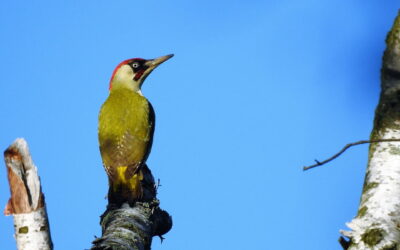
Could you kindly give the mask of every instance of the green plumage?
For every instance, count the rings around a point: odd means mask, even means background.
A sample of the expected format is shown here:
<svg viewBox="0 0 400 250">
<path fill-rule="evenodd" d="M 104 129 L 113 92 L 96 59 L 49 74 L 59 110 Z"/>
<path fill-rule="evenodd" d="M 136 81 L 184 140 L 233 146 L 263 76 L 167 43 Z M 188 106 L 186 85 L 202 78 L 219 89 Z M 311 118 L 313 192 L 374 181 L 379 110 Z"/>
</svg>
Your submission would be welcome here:
<svg viewBox="0 0 400 250">
<path fill-rule="evenodd" d="M 150 104 L 147 99 L 137 92 L 127 88 L 112 88 L 108 98 L 102 106 L 99 116 L 99 123 L 98 132 L 101 156 L 110 181 L 110 185 L 114 188 L 114 191 L 122 186 L 123 188 L 128 189 L 139 195 L 142 190 L 134 190 L 140 188 L 140 166 L 144 164 L 150 152 L 154 130 L 154 112 Z"/>
</svg>

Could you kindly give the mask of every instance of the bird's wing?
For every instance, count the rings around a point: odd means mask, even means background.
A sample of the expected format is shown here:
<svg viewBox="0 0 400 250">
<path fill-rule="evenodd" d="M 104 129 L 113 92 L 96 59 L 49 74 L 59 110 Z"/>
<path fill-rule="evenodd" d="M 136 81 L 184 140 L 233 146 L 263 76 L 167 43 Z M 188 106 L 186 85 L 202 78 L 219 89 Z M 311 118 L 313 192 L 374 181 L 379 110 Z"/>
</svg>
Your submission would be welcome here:
<svg viewBox="0 0 400 250">
<path fill-rule="evenodd" d="M 145 163 L 151 151 L 153 139 L 154 130 L 155 126 L 155 114 L 152 106 L 150 102 L 147 102 L 148 106 L 147 119 L 147 125 L 145 131 L 145 133 L 138 137 L 129 133 L 125 137 L 127 141 L 126 144 L 132 145 L 132 152 L 134 151 L 136 153 L 132 154 L 130 159 L 129 157 L 130 162 L 126 171 L 126 178 L 129 179 L 138 171 L 141 165 Z M 134 147 L 141 148 L 141 150 L 137 150 L 133 150 Z"/>
</svg>

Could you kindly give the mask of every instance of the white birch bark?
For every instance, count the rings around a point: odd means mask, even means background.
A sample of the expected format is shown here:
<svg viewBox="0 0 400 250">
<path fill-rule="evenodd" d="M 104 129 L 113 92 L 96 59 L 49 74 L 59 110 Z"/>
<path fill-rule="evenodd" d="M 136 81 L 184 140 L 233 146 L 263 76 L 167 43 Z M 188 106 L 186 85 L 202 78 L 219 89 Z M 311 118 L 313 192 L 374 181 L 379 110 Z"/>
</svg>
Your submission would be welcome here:
<svg viewBox="0 0 400 250">
<path fill-rule="evenodd" d="M 52 249 L 50 236 L 49 231 L 46 226 L 48 224 L 47 217 L 47 213 L 44 207 L 43 207 L 29 213 L 15 214 L 13 215 L 14 219 L 14 225 L 16 229 L 15 236 L 17 244 L 17 249 L 28 249 L 47 250 Z"/>
<path fill-rule="evenodd" d="M 365 250 L 370 249 L 379 250 L 400 249 L 400 142 L 381 142 L 371 144 L 369 150 L 369 160 L 360 204 L 357 215 L 351 222 L 346 224 L 352 231 L 341 231 L 342 235 L 350 239 L 346 244 L 342 240 L 342 245 L 345 249 L 358 250 Z M 376 110 L 374 126 L 371 136 L 371 140 L 400 138 L 400 13 L 396 19 L 394 25 L 388 35 L 387 40 L 387 48 L 384 54 L 381 76 L 381 92 L 380 101 Z"/>
<path fill-rule="evenodd" d="M 13 215 L 14 220 L 15 236 L 17 244 L 17 249 L 22 250 L 48 250 L 53 249 L 44 198 L 41 188 L 39 177 L 37 173 L 37 169 L 31 158 L 28 146 L 24 139 L 17 139 L 4 153 L 11 194 L 11 197 L 4 211 L 5 215 Z"/>
</svg>

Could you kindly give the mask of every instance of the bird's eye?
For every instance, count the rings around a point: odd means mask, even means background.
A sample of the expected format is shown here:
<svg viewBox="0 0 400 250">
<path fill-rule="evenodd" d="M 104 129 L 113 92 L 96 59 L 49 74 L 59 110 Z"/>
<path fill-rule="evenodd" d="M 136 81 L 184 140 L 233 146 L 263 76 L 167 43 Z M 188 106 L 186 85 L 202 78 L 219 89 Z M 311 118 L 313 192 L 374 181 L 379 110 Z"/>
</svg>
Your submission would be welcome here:
<svg viewBox="0 0 400 250">
<path fill-rule="evenodd" d="M 138 68 L 140 66 L 139 63 L 135 62 L 132 64 L 133 69 L 134 68 Z"/>
</svg>

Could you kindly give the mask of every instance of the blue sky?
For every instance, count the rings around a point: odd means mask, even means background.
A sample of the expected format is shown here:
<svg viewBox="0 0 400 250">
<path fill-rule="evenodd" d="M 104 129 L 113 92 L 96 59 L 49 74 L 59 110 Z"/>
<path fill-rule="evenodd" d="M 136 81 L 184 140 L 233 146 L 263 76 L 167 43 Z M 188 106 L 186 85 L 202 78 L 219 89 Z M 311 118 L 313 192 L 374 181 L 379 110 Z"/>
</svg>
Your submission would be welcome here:
<svg viewBox="0 0 400 250">
<path fill-rule="evenodd" d="M 108 81 L 115 66 L 124 59 L 135 57 L 152 58 L 172 53 L 176 56 L 152 72 L 143 85 L 143 94 L 153 103 L 157 120 L 153 147 L 148 163 L 155 177 L 161 180 L 159 195 L 161 206 L 173 216 L 174 225 L 163 243 L 154 237 L 153 249 L 173 250 L 222 249 L 341 249 L 337 242 L 340 229 L 356 214 L 367 162 L 367 146 L 358 146 L 325 167 L 302 173 L 302 166 L 328 157 L 349 142 L 368 138 L 379 96 L 379 73 L 385 38 L 400 7 L 396 0 L 376 1 L 225 1 L 109 1 L 97 0 L 60 2 L 61 1 L 5 1 L 0 10 L 1 35 L 0 44 L 0 70 L 2 77 L 0 84 L 0 149 L 4 150 L 17 137 L 26 137 L 39 172 L 46 198 L 53 240 L 56 250 L 89 248 L 95 235 L 100 236 L 99 217 L 106 207 L 107 178 L 101 164 L 97 138 L 97 119 L 99 108 L 108 95 Z M 14 249 L 12 217 L 0 216 L 0 240 L 2 249 Z M 0 204 L 5 205 L 10 195 L 4 169 L 0 174 Z"/>
</svg>

